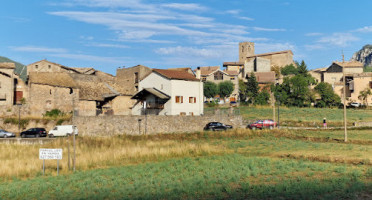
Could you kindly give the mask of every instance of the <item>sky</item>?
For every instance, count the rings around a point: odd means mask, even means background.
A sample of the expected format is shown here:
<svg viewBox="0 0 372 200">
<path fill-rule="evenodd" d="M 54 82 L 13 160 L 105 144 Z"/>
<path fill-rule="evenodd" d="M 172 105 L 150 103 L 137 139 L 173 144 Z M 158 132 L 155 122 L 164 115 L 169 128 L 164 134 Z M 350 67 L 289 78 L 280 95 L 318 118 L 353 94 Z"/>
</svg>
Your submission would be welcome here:
<svg viewBox="0 0 372 200">
<path fill-rule="evenodd" d="M 345 60 L 349 60 L 353 54 L 367 44 L 372 44 L 372 1 L 368 0 L 351 1 L 346 0 L 210 0 L 169 1 L 165 0 L 150 1 L 146 0 L 42 0 L 22 1 L 2 0 L 0 8 L 0 56 L 4 56 L 26 65 L 44 59 L 71 67 L 91 67 L 115 75 L 118 67 L 131 67 L 139 64 L 154 68 L 164 69 L 177 67 L 222 66 L 223 62 L 238 61 L 238 44 L 245 41 L 255 42 L 255 54 L 286 50 L 292 50 L 296 61 L 304 60 L 310 70 L 328 66 L 334 61 L 342 61 L 342 52 L 345 56 Z"/>
</svg>

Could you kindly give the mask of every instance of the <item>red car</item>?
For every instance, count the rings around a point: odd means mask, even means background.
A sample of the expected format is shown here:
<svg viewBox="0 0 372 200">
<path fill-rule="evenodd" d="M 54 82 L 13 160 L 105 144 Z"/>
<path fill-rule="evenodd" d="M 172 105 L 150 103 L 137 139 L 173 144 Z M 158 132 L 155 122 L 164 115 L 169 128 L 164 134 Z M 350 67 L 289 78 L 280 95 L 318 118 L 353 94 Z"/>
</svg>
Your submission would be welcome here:
<svg viewBox="0 0 372 200">
<path fill-rule="evenodd" d="M 259 120 L 251 124 L 247 125 L 247 128 L 249 128 L 253 130 L 257 129 L 261 129 L 266 128 L 272 129 L 277 126 L 277 123 L 272 120 Z"/>
</svg>

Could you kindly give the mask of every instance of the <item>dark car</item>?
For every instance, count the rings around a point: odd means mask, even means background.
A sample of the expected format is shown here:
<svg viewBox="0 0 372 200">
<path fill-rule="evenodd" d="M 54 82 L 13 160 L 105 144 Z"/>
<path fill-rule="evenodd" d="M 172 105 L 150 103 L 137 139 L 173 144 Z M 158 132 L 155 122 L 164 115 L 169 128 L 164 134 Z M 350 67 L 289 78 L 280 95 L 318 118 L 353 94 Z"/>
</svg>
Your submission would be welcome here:
<svg viewBox="0 0 372 200">
<path fill-rule="evenodd" d="M 30 136 L 39 137 L 46 137 L 47 135 L 47 133 L 45 129 L 43 128 L 31 128 L 27 130 L 20 133 L 20 136 L 23 138 Z"/>
<path fill-rule="evenodd" d="M 214 131 L 223 130 L 231 129 L 234 128 L 230 125 L 226 125 L 222 123 L 218 122 L 211 122 L 207 124 L 206 125 L 204 128 L 204 130 L 210 130 Z"/>
<path fill-rule="evenodd" d="M 259 120 L 251 124 L 247 125 L 247 128 L 249 128 L 253 130 L 257 129 L 261 129 L 265 128 L 274 129 L 272 128 L 276 127 L 277 123 L 272 120 Z"/>
</svg>

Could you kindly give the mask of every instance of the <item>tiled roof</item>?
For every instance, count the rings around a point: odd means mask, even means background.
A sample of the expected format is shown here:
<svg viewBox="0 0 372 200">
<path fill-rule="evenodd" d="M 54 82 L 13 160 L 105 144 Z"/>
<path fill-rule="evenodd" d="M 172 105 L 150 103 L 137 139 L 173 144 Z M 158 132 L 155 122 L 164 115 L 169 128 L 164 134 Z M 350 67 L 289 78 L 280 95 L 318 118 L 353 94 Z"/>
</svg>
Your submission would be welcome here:
<svg viewBox="0 0 372 200">
<path fill-rule="evenodd" d="M 276 79 L 275 78 L 275 72 L 271 71 L 269 72 L 256 72 L 254 73 L 256 77 L 257 82 L 260 83 L 274 83 Z M 250 76 L 250 74 L 247 75 Z"/>
<path fill-rule="evenodd" d="M 332 62 L 342 67 L 349 68 L 364 67 L 363 63 L 356 61 L 350 61 L 346 62 Z"/>
<path fill-rule="evenodd" d="M 0 68 L 9 69 L 15 69 L 15 63 L 7 62 L 2 62 L 4 63 L 0 63 Z"/>
<path fill-rule="evenodd" d="M 272 55 L 277 54 L 282 54 L 289 53 L 293 55 L 293 52 L 290 50 L 286 50 L 284 51 L 272 52 L 260 54 L 256 54 L 251 56 L 247 56 L 247 58 L 257 57 L 264 56 Z"/>
<path fill-rule="evenodd" d="M 79 89 L 79 99 L 86 100 L 92 100 L 103 101 L 105 97 L 110 97 L 118 95 L 119 93 L 115 91 L 114 87 L 109 84 L 98 77 L 93 75 L 87 75 L 70 73 L 60 72 L 56 73 L 44 72 L 31 72 L 29 77 L 29 82 L 35 84 L 39 84 L 52 86 L 57 87 L 75 88 Z"/>
<path fill-rule="evenodd" d="M 234 70 L 226 70 L 222 71 L 229 75 L 232 76 L 240 75 L 239 74 L 239 72 Z"/>
<path fill-rule="evenodd" d="M 239 66 L 244 65 L 244 62 L 225 62 L 224 61 L 223 66 L 229 66 L 227 65 L 232 66 Z"/>
<path fill-rule="evenodd" d="M 170 79 L 181 80 L 195 81 L 199 81 L 199 79 L 195 79 L 197 78 L 193 75 L 185 71 L 170 70 L 160 69 L 153 69 L 153 72 L 155 72 L 165 77 Z"/>
</svg>

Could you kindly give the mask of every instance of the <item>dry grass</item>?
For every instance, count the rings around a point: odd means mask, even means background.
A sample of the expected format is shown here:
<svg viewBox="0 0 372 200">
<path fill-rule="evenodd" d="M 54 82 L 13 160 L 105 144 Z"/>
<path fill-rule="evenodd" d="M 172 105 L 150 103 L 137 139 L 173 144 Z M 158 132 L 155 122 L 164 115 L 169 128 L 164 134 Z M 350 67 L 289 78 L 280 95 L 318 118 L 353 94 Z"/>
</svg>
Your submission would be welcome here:
<svg viewBox="0 0 372 200">
<path fill-rule="evenodd" d="M 145 137 L 91 137 L 77 137 L 76 162 L 77 170 L 83 170 L 113 166 L 126 165 L 149 161 L 159 161 L 167 158 L 180 157 L 196 156 L 212 154 L 216 154 L 224 150 L 207 143 L 190 142 L 185 140 L 181 140 L 163 139 L 164 136 L 154 137 L 143 138 Z M 39 148 L 63 148 L 63 158 L 60 162 L 60 173 L 69 173 L 68 166 L 68 148 L 69 144 L 72 157 L 72 137 L 69 142 L 67 138 L 57 138 L 54 142 L 43 145 L 36 144 L 32 145 L 8 144 L 0 144 L 0 152 L 5 152 L 0 155 L 0 159 L 3 163 L 0 166 L 0 176 L 8 179 L 14 177 L 22 178 L 35 176 L 42 173 L 42 160 L 39 160 Z M 55 160 L 46 160 L 47 173 L 55 174 L 57 165 Z"/>
</svg>

